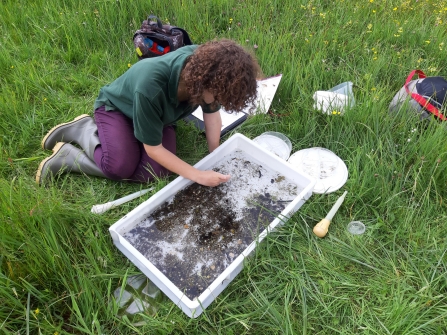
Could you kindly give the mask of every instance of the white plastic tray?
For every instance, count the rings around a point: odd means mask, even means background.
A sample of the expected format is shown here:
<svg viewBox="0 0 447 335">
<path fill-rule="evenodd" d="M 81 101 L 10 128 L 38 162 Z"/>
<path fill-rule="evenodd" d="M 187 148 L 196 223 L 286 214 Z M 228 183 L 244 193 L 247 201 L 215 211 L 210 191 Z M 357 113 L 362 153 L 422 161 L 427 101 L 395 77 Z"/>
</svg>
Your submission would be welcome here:
<svg viewBox="0 0 447 335">
<path fill-rule="evenodd" d="M 236 276 L 242 270 L 244 259 L 253 251 L 256 246 L 270 231 L 283 222 L 302 206 L 307 199 L 311 196 L 316 180 L 304 174 L 280 158 L 264 149 L 259 145 L 241 134 L 235 134 L 213 152 L 197 163 L 195 167 L 202 170 L 209 169 L 214 165 L 224 156 L 229 154 L 235 150 L 241 150 L 249 157 L 287 177 L 303 189 L 281 213 L 278 217 L 274 219 L 264 231 L 228 266 L 196 300 L 191 300 L 186 296 L 156 267 L 126 240 L 122 235 L 132 229 L 146 217 L 176 193 L 193 183 L 191 181 L 182 177 L 177 178 L 161 190 L 123 217 L 109 228 L 113 241 L 120 251 L 136 266 L 176 304 L 190 317 L 194 318 L 200 315 Z"/>
</svg>

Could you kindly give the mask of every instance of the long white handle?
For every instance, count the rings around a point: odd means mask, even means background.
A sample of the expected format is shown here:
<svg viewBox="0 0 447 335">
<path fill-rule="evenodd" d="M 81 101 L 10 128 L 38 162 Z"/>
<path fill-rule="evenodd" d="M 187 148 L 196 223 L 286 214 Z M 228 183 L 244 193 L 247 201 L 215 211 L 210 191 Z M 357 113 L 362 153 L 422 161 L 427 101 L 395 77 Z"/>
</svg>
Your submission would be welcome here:
<svg viewBox="0 0 447 335">
<path fill-rule="evenodd" d="M 336 213 L 343 202 L 345 197 L 348 192 L 346 191 L 345 191 L 342 196 L 339 197 L 336 202 L 333 206 L 330 211 L 326 216 L 325 218 L 330 221 L 331 221 L 333 217 Z"/>
<path fill-rule="evenodd" d="M 119 199 L 109 202 L 102 204 L 98 204 L 93 206 L 91 210 L 91 212 L 97 214 L 101 214 L 109 210 L 110 209 L 118 206 L 132 200 L 145 194 L 154 189 L 154 187 L 147 189 L 136 192 Z"/>
</svg>

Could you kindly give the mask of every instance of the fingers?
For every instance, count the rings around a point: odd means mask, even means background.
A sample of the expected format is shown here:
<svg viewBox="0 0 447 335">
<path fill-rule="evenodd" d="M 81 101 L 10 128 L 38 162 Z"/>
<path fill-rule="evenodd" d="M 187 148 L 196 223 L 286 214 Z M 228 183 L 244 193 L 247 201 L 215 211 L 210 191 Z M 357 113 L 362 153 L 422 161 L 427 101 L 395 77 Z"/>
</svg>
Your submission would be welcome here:
<svg viewBox="0 0 447 335">
<path fill-rule="evenodd" d="M 229 175 L 225 175 L 218 173 L 216 173 L 217 178 L 216 179 L 212 178 L 214 179 L 210 186 L 214 187 L 226 182 L 230 180 L 229 179 L 232 177 Z"/>
<path fill-rule="evenodd" d="M 230 180 L 231 176 L 230 175 L 226 175 L 210 170 L 206 171 L 202 171 L 201 174 L 202 178 L 199 180 L 197 180 L 198 183 L 205 186 L 209 186 L 214 187 L 226 182 Z"/>
<path fill-rule="evenodd" d="M 222 175 L 222 173 L 219 177 L 220 184 L 221 183 L 223 183 L 229 181 L 231 177 L 230 175 Z"/>
</svg>

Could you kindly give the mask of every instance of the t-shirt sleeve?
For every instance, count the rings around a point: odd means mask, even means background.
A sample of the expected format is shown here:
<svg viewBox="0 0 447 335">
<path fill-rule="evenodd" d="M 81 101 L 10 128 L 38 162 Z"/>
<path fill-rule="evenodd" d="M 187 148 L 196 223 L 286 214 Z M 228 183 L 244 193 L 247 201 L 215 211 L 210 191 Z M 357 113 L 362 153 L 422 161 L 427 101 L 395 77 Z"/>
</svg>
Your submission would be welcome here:
<svg viewBox="0 0 447 335">
<path fill-rule="evenodd" d="M 148 145 L 155 146 L 162 143 L 162 134 L 163 130 L 162 113 L 159 107 L 150 102 L 143 94 L 136 92 L 134 96 L 133 111 L 134 136 L 141 142 Z"/>
</svg>

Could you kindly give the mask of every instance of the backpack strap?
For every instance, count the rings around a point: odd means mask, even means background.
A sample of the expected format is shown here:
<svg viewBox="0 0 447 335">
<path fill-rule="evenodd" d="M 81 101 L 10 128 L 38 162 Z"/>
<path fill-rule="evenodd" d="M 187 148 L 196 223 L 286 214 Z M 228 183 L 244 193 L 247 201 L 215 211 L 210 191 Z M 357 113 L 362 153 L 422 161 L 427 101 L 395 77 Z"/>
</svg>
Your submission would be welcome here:
<svg viewBox="0 0 447 335">
<path fill-rule="evenodd" d="M 178 27 L 174 27 L 174 29 L 181 31 L 183 34 L 183 41 L 184 45 L 192 45 L 193 43 L 190 38 L 186 30 L 183 29 Z"/>
<path fill-rule="evenodd" d="M 157 27 L 161 29 L 163 29 L 163 26 L 161 20 L 156 16 L 152 14 L 148 16 L 147 23 L 150 24 L 151 20 L 151 19 L 155 19 L 156 21 Z"/>
<path fill-rule="evenodd" d="M 439 112 L 440 111 L 422 96 L 416 93 L 410 92 L 409 88 L 408 87 L 414 75 L 417 74 L 419 79 L 422 78 L 426 78 L 426 76 L 424 72 L 420 70 L 413 70 L 409 75 L 406 80 L 405 85 L 406 92 L 425 109 L 440 119 L 441 120 L 446 122 L 447 118 Z"/>
</svg>

